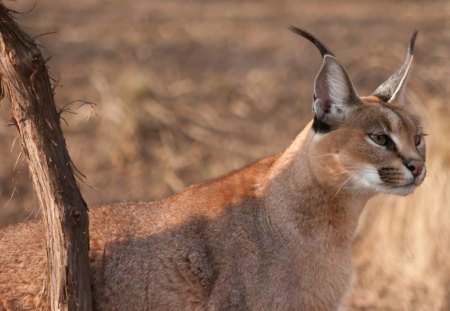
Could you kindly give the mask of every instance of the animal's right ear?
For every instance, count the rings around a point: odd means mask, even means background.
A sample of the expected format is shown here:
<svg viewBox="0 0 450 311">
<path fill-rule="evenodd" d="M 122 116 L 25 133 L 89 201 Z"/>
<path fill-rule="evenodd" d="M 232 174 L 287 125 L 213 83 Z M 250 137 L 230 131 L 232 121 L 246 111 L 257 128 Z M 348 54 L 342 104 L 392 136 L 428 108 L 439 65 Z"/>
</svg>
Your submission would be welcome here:
<svg viewBox="0 0 450 311">
<path fill-rule="evenodd" d="M 361 102 L 345 69 L 336 59 L 333 53 L 328 49 L 316 38 L 312 34 L 291 25 L 290 30 L 312 42 L 319 50 L 323 58 L 323 63 L 314 83 L 313 110 L 315 114 L 315 118 L 313 126 L 316 132 L 326 132 L 338 126 L 340 122 L 344 119 L 353 106 Z"/>
<path fill-rule="evenodd" d="M 399 69 L 382 84 L 378 87 L 372 95 L 377 97 L 383 101 L 391 104 L 395 103 L 400 106 L 404 104 L 404 94 L 409 74 L 410 74 L 412 63 L 413 61 L 414 47 L 418 31 L 416 30 L 413 34 L 410 40 L 408 48 L 408 52 L 405 60 L 403 64 Z"/>
<path fill-rule="evenodd" d="M 314 84 L 313 106 L 313 110 L 315 114 L 316 120 L 326 124 L 331 129 L 337 127 L 341 121 L 345 118 L 348 113 L 353 107 L 361 102 L 346 71 L 341 64 L 340 65 L 333 55 L 324 55 L 323 62 Z"/>
</svg>

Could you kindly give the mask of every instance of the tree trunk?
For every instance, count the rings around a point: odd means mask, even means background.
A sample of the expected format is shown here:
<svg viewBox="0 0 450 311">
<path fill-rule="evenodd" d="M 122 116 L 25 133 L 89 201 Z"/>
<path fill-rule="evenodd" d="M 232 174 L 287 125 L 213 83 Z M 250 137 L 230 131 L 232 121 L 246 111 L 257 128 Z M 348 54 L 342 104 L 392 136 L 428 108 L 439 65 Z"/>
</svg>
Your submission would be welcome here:
<svg viewBox="0 0 450 311">
<path fill-rule="evenodd" d="M 0 78 L 2 93 L 9 95 L 12 107 L 13 122 L 18 129 L 23 151 L 27 158 L 29 169 L 34 183 L 34 187 L 41 206 L 45 228 L 48 263 L 48 284 L 47 293 L 51 310 L 92 310 L 88 255 L 89 240 L 87 207 L 78 188 L 74 174 L 74 168 L 68 153 L 60 125 L 60 116 L 55 106 L 52 89 L 45 64 L 39 49 L 32 39 L 19 28 L 12 16 L 11 12 L 0 3 Z"/>
</svg>

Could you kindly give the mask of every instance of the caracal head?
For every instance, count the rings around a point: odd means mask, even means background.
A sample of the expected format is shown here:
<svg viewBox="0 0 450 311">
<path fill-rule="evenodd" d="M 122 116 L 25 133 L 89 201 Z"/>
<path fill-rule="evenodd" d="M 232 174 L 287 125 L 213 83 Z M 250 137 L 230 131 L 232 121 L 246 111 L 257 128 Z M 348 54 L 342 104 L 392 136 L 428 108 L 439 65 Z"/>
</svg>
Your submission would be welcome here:
<svg viewBox="0 0 450 311">
<path fill-rule="evenodd" d="M 378 192 L 401 195 L 407 195 L 423 182 L 426 174 L 425 161 L 425 146 L 424 133 L 419 120 L 409 112 L 405 103 L 404 93 L 413 58 L 414 45 L 417 32 L 414 32 L 409 44 L 406 60 L 399 70 L 378 87 L 371 96 L 359 97 L 346 71 L 326 47 L 310 34 L 293 26 L 291 30 L 313 42 L 319 49 L 323 57 L 323 62 L 314 84 L 313 106 L 314 118 L 312 131 L 314 135 L 308 151 L 313 172 L 317 179 L 327 185 L 374 194 Z"/>
</svg>

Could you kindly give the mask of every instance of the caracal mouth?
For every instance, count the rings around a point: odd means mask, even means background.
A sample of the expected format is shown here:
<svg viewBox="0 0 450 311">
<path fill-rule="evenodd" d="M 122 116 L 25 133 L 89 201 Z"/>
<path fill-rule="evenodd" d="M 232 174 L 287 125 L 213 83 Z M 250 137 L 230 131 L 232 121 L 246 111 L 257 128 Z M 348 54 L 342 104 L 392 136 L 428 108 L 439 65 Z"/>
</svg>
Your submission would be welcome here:
<svg viewBox="0 0 450 311">
<path fill-rule="evenodd" d="M 424 169 L 420 175 L 412 179 L 411 181 L 401 185 L 389 186 L 383 185 L 379 185 L 381 192 L 389 194 L 400 195 L 404 196 L 413 193 L 416 188 L 421 185 L 425 178 L 426 174 L 426 170 Z"/>
<path fill-rule="evenodd" d="M 424 169 L 420 175 L 415 178 L 411 176 L 410 178 L 405 180 L 402 184 L 390 185 L 383 182 L 378 174 L 375 170 L 365 168 L 360 170 L 359 175 L 355 176 L 358 181 L 362 184 L 364 188 L 369 189 L 377 193 L 381 193 L 397 195 L 404 196 L 411 194 L 417 187 L 421 185 L 425 178 L 426 174 L 426 169 Z"/>
</svg>

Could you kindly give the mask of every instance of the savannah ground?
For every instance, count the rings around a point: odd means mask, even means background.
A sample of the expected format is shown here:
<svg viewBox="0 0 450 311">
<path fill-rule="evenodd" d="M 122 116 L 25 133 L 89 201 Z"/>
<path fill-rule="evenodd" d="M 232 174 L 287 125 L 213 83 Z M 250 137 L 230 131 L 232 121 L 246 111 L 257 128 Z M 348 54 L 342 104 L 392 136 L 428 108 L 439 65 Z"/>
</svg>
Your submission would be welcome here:
<svg viewBox="0 0 450 311">
<path fill-rule="evenodd" d="M 448 100 L 450 93 L 450 1 L 293 1 L 202 1 L 198 0 L 132 1 L 75 1 L 49 0 L 28 1 L 5 1 L 6 5 L 24 13 L 18 15 L 19 22 L 31 36 L 54 32 L 36 39 L 42 46 L 44 55 L 54 57 L 48 62 L 50 72 L 60 86 L 56 88 L 56 102 L 65 109 L 63 125 L 69 151 L 77 167 L 86 177 L 80 183 L 87 204 L 128 200 L 155 200 L 190 185 L 240 167 L 257 159 L 284 150 L 311 117 L 311 95 L 314 78 L 321 64 L 320 55 L 311 44 L 289 32 L 286 27 L 291 24 L 310 30 L 329 47 L 348 70 L 359 93 L 363 95 L 369 94 L 403 62 L 409 37 L 414 29 L 420 29 L 415 56 L 415 64 L 407 95 L 411 108 L 423 117 L 428 145 L 428 178 L 412 197 L 400 198 L 379 196 L 370 203 L 363 215 L 354 248 L 355 275 L 353 288 L 346 310 L 450 310 L 450 194 L 450 104 Z M 0 226 L 39 217 L 39 208 L 14 128 L 9 126 L 9 104 L 2 102 L 1 111 L 0 143 L 4 150 L 0 170 Z"/>
</svg>

